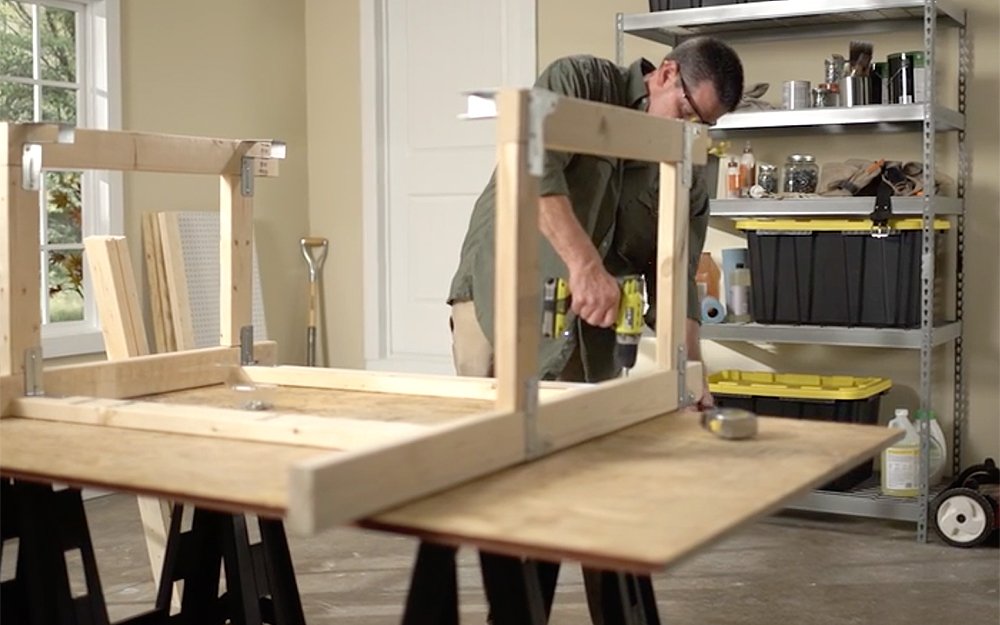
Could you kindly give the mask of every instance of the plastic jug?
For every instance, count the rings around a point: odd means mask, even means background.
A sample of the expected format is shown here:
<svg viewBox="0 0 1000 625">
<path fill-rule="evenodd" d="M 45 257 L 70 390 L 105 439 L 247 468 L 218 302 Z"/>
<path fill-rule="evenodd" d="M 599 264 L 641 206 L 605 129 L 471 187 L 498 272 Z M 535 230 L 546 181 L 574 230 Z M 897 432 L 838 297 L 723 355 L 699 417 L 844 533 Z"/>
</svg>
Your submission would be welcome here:
<svg viewBox="0 0 1000 625">
<path fill-rule="evenodd" d="M 947 443 L 942 430 L 932 410 L 928 414 L 930 424 L 929 430 L 930 436 L 930 463 L 929 486 L 938 485 L 944 476 L 948 462 Z"/>
<path fill-rule="evenodd" d="M 905 437 L 883 451 L 882 459 L 881 482 L 882 492 L 886 495 L 898 497 L 917 497 L 919 493 L 919 476 L 920 440 L 918 431 L 910 420 L 906 409 L 895 409 L 894 417 L 887 426 L 905 430 Z"/>
</svg>

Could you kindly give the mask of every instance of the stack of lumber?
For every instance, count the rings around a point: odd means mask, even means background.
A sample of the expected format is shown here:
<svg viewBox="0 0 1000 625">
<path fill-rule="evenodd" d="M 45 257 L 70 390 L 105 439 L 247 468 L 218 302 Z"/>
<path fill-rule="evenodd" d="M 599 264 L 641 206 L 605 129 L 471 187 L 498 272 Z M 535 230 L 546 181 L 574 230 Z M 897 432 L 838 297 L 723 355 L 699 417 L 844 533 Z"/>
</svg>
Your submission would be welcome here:
<svg viewBox="0 0 1000 625">
<path fill-rule="evenodd" d="M 155 349 L 159 353 L 217 346 L 219 342 L 219 212 L 199 211 L 177 211 L 173 212 L 147 212 L 142 214 L 142 240 Z M 253 322 L 255 340 L 265 340 L 267 336 L 256 249 L 254 244 L 253 267 Z"/>
</svg>

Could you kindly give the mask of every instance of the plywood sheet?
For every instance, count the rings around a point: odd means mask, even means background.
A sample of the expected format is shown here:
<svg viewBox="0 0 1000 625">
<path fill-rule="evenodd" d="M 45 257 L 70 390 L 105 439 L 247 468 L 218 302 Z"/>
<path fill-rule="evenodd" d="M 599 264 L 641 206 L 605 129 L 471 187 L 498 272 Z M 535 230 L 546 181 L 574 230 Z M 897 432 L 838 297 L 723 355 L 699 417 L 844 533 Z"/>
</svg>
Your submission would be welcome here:
<svg viewBox="0 0 1000 625">
<path fill-rule="evenodd" d="M 750 520 L 777 510 L 788 500 L 822 484 L 865 459 L 899 435 L 886 428 L 763 417 L 758 438 L 747 441 L 724 441 L 702 430 L 695 413 L 686 412 L 667 415 L 575 447 L 527 465 L 520 466 L 376 516 L 364 524 L 454 544 L 471 544 L 496 551 L 545 559 L 574 559 L 619 570 L 650 571 L 672 564 Z"/>
<path fill-rule="evenodd" d="M 91 486 L 159 496 L 223 510 L 248 511 L 269 515 L 283 514 L 287 506 L 287 482 L 290 466 L 297 461 L 316 456 L 330 456 L 331 450 L 228 440 L 202 438 L 181 435 L 49 422 L 12 417 L 0 420 L 0 456 L 4 475 L 61 482 L 79 486 Z"/>
<path fill-rule="evenodd" d="M 494 403 L 488 400 L 436 397 L 353 391 L 278 386 L 270 394 L 275 411 L 382 421 L 397 421 L 427 425 L 444 423 L 491 410 Z M 223 385 L 219 385 L 144 397 L 146 401 L 233 408 L 238 406 L 234 392 Z"/>
</svg>

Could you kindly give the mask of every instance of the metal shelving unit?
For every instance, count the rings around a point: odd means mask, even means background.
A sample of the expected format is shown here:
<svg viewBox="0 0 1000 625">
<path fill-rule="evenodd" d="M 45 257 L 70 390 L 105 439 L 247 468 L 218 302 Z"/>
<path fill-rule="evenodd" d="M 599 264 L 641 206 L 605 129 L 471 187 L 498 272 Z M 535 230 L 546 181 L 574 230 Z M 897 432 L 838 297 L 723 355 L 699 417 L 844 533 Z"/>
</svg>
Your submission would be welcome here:
<svg viewBox="0 0 1000 625">
<path fill-rule="evenodd" d="M 932 352 L 937 345 L 952 344 L 954 357 L 952 473 L 960 472 L 961 442 L 966 409 L 966 383 L 963 373 L 964 206 L 969 158 L 965 127 L 966 91 L 970 48 L 965 9 L 949 0 L 770 0 L 761 2 L 616 16 L 617 62 L 624 63 L 624 38 L 630 35 L 672 46 L 692 36 L 710 34 L 733 43 L 840 36 L 858 37 L 868 34 L 917 28 L 922 32 L 926 67 L 935 68 L 938 27 L 959 29 L 958 111 L 950 109 L 933 100 L 917 104 L 731 113 L 709 131 L 712 138 L 742 138 L 885 132 L 912 132 L 921 134 L 926 195 L 919 198 L 893 198 L 893 213 L 921 217 L 921 326 L 915 329 L 892 329 L 746 324 L 703 325 L 702 338 L 719 341 L 818 344 L 920 350 L 920 412 L 932 411 Z M 927 541 L 928 509 L 932 493 L 929 487 L 929 422 L 919 418 L 922 456 L 920 496 L 915 500 L 881 496 L 872 482 L 846 493 L 817 491 L 790 504 L 789 508 L 912 521 L 916 523 L 918 541 Z M 714 200 L 710 207 L 712 216 L 725 218 L 863 216 L 872 213 L 875 198 L 826 198 L 793 200 Z M 956 239 L 956 303 L 952 322 L 934 323 L 935 236 L 932 225 L 936 217 L 952 217 Z M 938 197 L 933 193 L 937 134 L 958 133 L 957 197 Z M 935 72 L 927 72 L 926 93 L 936 94 Z"/>
<path fill-rule="evenodd" d="M 831 216 L 844 217 L 864 217 L 873 213 L 875 197 L 843 197 L 842 198 L 776 199 L 762 199 L 710 200 L 710 216 L 737 219 L 767 217 L 827 217 Z M 924 201 L 920 198 L 893 198 L 893 213 L 897 215 L 920 216 L 923 212 Z M 964 203 L 961 199 L 940 197 L 935 202 L 935 213 L 941 216 L 960 215 L 964 209 Z"/>
</svg>

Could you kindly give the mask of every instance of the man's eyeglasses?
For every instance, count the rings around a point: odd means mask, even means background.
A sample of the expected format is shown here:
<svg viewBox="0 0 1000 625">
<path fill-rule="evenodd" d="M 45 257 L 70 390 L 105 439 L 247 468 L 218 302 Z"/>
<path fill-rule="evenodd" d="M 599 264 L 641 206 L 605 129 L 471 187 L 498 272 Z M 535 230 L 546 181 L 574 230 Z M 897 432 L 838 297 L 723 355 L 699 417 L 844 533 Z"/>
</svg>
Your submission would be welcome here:
<svg viewBox="0 0 1000 625">
<path fill-rule="evenodd" d="M 689 120 L 690 121 L 700 123 L 709 126 L 714 126 L 714 122 L 707 121 L 703 115 L 696 108 L 693 98 L 682 73 L 678 69 L 678 76 L 684 97 L 687 102 L 688 106 L 693 113 Z"/>
</svg>

